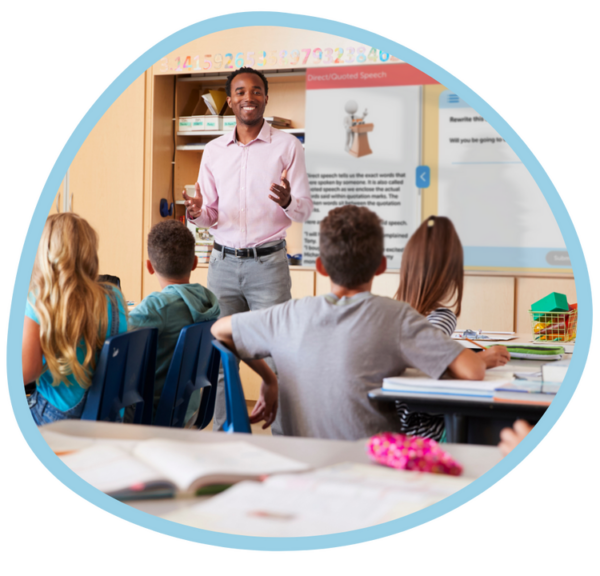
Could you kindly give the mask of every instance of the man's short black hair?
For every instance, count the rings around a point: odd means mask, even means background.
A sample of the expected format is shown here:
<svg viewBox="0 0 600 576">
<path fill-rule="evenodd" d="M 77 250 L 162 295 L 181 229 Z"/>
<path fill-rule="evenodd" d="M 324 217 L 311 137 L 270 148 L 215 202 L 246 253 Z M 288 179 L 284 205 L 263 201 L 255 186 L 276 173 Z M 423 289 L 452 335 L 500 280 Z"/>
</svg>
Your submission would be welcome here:
<svg viewBox="0 0 600 576">
<path fill-rule="evenodd" d="M 148 256 L 156 272 L 162 276 L 171 279 L 185 278 L 192 270 L 195 253 L 195 238 L 191 231 L 181 222 L 174 220 L 165 220 L 153 226 L 148 236 Z"/>
<path fill-rule="evenodd" d="M 260 77 L 264 85 L 265 95 L 268 95 L 268 82 L 264 74 L 260 71 L 254 69 L 250 67 L 241 67 L 233 72 L 228 76 L 226 80 L 226 84 L 225 88 L 227 96 L 231 97 L 231 82 L 237 75 L 247 73 L 254 74 Z"/>
</svg>

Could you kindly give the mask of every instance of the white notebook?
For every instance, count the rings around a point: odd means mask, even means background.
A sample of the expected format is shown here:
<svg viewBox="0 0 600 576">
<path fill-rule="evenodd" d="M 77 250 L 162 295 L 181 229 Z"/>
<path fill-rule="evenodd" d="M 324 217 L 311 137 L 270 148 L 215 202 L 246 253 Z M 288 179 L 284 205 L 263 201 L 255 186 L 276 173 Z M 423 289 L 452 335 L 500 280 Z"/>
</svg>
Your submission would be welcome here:
<svg viewBox="0 0 600 576">
<path fill-rule="evenodd" d="M 493 392 L 499 387 L 512 383 L 513 379 L 505 373 L 489 372 L 485 374 L 485 379 L 480 381 L 473 380 L 441 379 L 437 380 L 430 378 L 423 374 L 422 375 L 391 377 L 385 378 L 383 382 L 383 390 L 391 391 L 421 393 L 444 393 L 454 395 L 465 395 L 472 396 L 493 397 Z"/>
</svg>

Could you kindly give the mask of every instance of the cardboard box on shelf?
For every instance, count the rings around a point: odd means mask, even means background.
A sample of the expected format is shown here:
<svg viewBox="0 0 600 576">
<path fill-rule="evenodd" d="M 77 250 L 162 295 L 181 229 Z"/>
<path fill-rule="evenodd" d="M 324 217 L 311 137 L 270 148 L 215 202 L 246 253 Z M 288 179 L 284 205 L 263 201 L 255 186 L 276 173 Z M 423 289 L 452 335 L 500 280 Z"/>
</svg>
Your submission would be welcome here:
<svg viewBox="0 0 600 576">
<path fill-rule="evenodd" d="M 179 117 L 178 124 L 178 131 L 181 132 L 191 131 L 192 129 L 192 117 Z"/>
<path fill-rule="evenodd" d="M 235 126 L 235 117 L 232 110 L 227 103 L 227 97 L 225 91 L 220 89 L 216 90 L 206 90 L 200 97 L 203 102 L 205 107 L 204 118 L 204 131 L 213 131 L 232 130 Z"/>
<path fill-rule="evenodd" d="M 223 116 L 223 127 L 222 129 L 226 131 L 230 131 L 234 129 L 236 126 L 236 120 L 235 116 L 233 114 L 229 115 Z"/>
<path fill-rule="evenodd" d="M 204 118 L 204 131 L 218 131 L 223 130 L 223 116 L 210 115 L 206 115 Z"/>
<path fill-rule="evenodd" d="M 178 132 L 185 132 L 194 130 L 193 126 L 192 117 L 194 116 L 194 112 L 198 104 L 198 100 L 200 99 L 200 90 L 192 90 L 186 103 L 180 113 L 178 120 Z"/>
<path fill-rule="evenodd" d="M 191 117 L 192 126 L 191 130 L 194 131 L 199 131 L 204 130 L 205 120 L 205 116 L 195 116 Z"/>
</svg>

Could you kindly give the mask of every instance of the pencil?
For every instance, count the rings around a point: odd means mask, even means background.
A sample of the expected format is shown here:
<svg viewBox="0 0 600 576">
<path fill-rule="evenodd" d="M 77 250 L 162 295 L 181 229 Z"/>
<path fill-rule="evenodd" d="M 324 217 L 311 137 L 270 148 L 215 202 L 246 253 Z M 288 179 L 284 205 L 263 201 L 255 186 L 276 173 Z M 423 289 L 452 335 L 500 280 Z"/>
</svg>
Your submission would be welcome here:
<svg viewBox="0 0 600 576">
<path fill-rule="evenodd" d="M 487 348 L 470 339 L 465 337 L 464 339 L 474 344 L 480 348 L 486 350 Z"/>
</svg>

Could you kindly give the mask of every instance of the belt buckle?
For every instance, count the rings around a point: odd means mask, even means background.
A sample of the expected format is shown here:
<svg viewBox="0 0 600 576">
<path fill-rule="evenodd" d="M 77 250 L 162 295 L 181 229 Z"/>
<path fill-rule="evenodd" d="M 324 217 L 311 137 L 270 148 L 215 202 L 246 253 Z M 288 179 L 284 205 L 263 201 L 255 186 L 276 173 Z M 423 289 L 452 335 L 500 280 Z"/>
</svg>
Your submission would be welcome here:
<svg viewBox="0 0 600 576">
<path fill-rule="evenodd" d="M 238 252 L 237 248 L 233 249 L 235 250 L 235 255 L 234 253 L 235 257 L 238 257 L 237 251 Z"/>
</svg>

